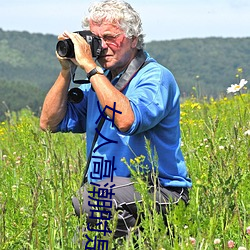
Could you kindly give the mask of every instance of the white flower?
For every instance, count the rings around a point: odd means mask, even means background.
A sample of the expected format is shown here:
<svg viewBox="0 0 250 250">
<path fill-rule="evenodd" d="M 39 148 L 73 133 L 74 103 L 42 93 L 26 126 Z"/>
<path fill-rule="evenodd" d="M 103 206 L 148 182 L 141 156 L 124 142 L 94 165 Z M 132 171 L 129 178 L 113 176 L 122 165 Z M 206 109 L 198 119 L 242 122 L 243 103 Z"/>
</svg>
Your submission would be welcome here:
<svg viewBox="0 0 250 250">
<path fill-rule="evenodd" d="M 25 211 L 25 208 L 23 207 L 20 208 L 20 212 L 22 215 Z"/>
<path fill-rule="evenodd" d="M 240 250 L 247 250 L 246 247 L 241 246 L 237 249 Z"/>
<path fill-rule="evenodd" d="M 214 244 L 220 244 L 221 242 L 222 241 L 218 238 L 217 238 L 215 239 L 214 240 Z"/>
<path fill-rule="evenodd" d="M 214 239 L 214 244 L 216 245 L 220 244 L 221 240 L 219 239 Z"/>
<path fill-rule="evenodd" d="M 244 132 L 245 137 L 246 136 L 250 136 L 250 130 L 248 130 Z"/>
<path fill-rule="evenodd" d="M 244 80 L 246 79 L 241 79 L 240 83 L 238 84 L 231 84 L 231 86 L 227 88 L 227 93 L 234 93 L 239 91 L 245 86 L 248 81 Z"/>
</svg>

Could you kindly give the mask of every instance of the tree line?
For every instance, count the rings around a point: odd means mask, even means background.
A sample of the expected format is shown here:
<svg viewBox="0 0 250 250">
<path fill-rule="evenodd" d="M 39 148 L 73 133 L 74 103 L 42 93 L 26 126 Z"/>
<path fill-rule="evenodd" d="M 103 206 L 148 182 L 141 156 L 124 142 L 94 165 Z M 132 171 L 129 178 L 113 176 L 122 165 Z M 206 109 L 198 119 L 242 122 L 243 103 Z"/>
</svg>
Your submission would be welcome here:
<svg viewBox="0 0 250 250">
<path fill-rule="evenodd" d="M 240 78 L 250 79 L 250 38 L 230 38 L 210 37 L 201 39 L 196 38 L 160 41 L 154 41 L 145 44 L 146 51 L 160 63 L 167 67 L 174 75 L 180 88 L 182 97 L 185 98 L 195 94 L 196 97 L 209 96 L 218 97 L 226 94 L 226 88 L 232 84 L 237 83 Z M 4 119 L 6 110 L 17 111 L 26 107 L 31 108 L 38 116 L 44 98 L 46 93 L 55 80 L 60 69 L 60 65 L 57 61 L 55 54 L 55 47 L 58 39 L 54 35 L 13 31 L 0 30 L 0 120 Z"/>
</svg>

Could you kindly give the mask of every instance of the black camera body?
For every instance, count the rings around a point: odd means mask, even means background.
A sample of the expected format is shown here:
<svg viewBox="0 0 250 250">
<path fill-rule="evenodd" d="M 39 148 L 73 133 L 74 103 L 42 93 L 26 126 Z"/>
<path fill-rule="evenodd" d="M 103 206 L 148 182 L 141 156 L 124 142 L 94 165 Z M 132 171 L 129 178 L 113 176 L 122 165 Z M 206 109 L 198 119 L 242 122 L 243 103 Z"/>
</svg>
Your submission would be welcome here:
<svg viewBox="0 0 250 250">
<path fill-rule="evenodd" d="M 79 31 L 73 32 L 80 34 L 87 42 L 90 45 L 92 54 L 93 57 L 97 58 L 100 54 L 102 50 L 102 44 L 101 39 L 94 35 L 91 31 L 87 30 L 83 30 L 85 31 Z M 59 40 L 56 46 L 56 50 L 59 56 L 64 57 L 71 58 L 75 58 L 74 45 L 71 40 L 72 39 L 66 39 L 64 40 Z"/>
</svg>

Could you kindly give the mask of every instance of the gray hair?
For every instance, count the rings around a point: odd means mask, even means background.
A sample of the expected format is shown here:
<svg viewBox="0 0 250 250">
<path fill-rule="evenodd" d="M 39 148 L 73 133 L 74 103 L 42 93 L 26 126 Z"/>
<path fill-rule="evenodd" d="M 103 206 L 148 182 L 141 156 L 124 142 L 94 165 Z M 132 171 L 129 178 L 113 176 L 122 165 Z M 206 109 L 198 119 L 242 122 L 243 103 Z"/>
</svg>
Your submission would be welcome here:
<svg viewBox="0 0 250 250">
<path fill-rule="evenodd" d="M 94 3 L 89 9 L 89 15 L 84 18 L 82 23 L 82 27 L 88 29 L 90 20 L 99 24 L 101 24 L 104 19 L 111 23 L 115 23 L 124 31 L 127 38 L 131 38 L 136 37 L 138 38 L 137 49 L 143 49 L 144 45 L 144 34 L 142 34 L 142 24 L 141 19 L 138 13 L 132 8 L 130 4 L 124 1 L 120 0 L 105 0 L 100 2 Z"/>
</svg>

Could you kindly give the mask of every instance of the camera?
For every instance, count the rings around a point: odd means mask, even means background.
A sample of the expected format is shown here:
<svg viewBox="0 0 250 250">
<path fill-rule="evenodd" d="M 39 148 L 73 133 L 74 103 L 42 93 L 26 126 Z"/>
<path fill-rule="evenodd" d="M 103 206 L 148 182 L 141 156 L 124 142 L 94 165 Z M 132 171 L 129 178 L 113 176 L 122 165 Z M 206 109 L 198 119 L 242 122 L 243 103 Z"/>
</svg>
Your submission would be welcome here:
<svg viewBox="0 0 250 250">
<path fill-rule="evenodd" d="M 79 31 L 73 32 L 80 34 L 87 42 L 90 45 L 93 58 L 94 57 L 98 57 L 100 54 L 102 50 L 102 44 L 101 39 L 94 35 L 91 31 L 87 30 L 83 30 L 85 31 Z M 67 39 L 58 41 L 56 46 L 56 50 L 59 56 L 64 57 L 70 58 L 74 58 L 75 57 L 74 46 L 73 41 L 72 43 L 71 39 Z"/>
</svg>

